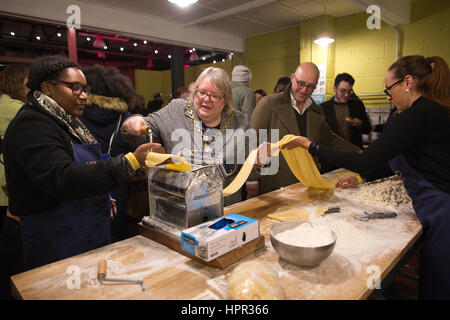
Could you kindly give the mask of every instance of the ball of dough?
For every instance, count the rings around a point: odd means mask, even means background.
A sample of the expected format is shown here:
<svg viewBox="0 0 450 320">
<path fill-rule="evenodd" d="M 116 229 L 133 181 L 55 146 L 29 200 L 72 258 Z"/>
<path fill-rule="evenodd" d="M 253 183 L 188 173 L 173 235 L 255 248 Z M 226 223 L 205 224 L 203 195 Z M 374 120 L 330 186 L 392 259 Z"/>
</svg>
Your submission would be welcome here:
<svg viewBox="0 0 450 320">
<path fill-rule="evenodd" d="M 238 300 L 271 300 L 286 299 L 284 290 L 279 281 L 279 277 L 272 267 L 266 263 L 257 261 L 248 261 L 240 264 L 233 270 L 228 281 L 227 292 L 229 299 Z"/>
</svg>

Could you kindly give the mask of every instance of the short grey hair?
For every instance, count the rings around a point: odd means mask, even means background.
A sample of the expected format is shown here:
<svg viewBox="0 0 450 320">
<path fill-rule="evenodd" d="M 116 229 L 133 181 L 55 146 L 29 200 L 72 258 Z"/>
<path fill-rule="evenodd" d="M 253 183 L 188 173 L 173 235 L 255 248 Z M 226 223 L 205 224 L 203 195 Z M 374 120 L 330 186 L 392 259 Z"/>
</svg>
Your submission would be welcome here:
<svg viewBox="0 0 450 320">
<path fill-rule="evenodd" d="M 228 115 L 230 114 L 233 108 L 233 101 L 232 96 L 231 85 L 229 77 L 227 73 L 223 69 L 219 68 L 212 67 L 208 67 L 199 75 L 195 83 L 195 86 L 190 95 L 189 99 L 193 104 L 194 100 L 194 97 L 198 89 L 199 83 L 205 78 L 209 78 L 219 90 L 223 91 L 224 95 L 225 104 L 224 109 Z"/>
</svg>

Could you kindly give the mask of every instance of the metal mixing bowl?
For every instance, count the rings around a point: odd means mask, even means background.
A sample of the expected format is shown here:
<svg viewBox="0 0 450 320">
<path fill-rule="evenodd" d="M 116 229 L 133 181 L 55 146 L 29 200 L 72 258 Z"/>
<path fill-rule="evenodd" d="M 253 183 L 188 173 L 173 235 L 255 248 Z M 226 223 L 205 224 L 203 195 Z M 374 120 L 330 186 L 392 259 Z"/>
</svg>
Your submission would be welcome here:
<svg viewBox="0 0 450 320">
<path fill-rule="evenodd" d="M 273 247 L 282 259 L 299 266 L 305 266 L 310 267 L 317 266 L 330 256 L 336 244 L 337 236 L 333 230 L 332 234 L 334 241 L 327 245 L 316 247 L 303 247 L 286 244 L 276 239 L 275 235 L 286 230 L 294 228 L 305 222 L 301 221 L 289 221 L 287 222 L 281 222 L 273 225 L 270 231 L 270 239 Z"/>
</svg>

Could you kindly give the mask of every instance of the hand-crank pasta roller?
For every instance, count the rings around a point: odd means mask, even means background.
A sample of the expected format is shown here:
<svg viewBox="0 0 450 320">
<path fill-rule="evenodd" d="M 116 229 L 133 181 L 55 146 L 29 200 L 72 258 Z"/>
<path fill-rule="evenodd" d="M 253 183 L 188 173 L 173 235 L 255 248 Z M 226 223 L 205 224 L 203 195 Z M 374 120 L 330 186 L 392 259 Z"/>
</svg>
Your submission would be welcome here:
<svg viewBox="0 0 450 320">
<path fill-rule="evenodd" d="M 100 260 L 98 264 L 98 270 L 97 277 L 99 281 L 103 283 L 104 281 L 113 282 L 121 282 L 125 284 L 139 284 L 141 287 L 143 292 L 145 290 L 144 282 L 141 280 L 119 279 L 116 279 L 106 278 L 107 270 L 107 264 L 106 260 Z"/>
</svg>

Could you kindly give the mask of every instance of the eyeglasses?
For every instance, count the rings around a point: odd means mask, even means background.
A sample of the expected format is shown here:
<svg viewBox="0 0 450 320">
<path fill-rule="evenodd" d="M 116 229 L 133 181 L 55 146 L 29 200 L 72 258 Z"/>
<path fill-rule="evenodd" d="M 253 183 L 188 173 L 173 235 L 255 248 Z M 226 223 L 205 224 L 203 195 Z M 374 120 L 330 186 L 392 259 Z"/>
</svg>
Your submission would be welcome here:
<svg viewBox="0 0 450 320">
<path fill-rule="evenodd" d="M 386 88 L 385 90 L 384 88 L 384 92 L 387 96 L 391 97 L 391 89 L 402 82 L 405 78 L 403 76 L 403 78 L 397 81 L 391 85 L 387 87 Z"/>
<path fill-rule="evenodd" d="M 199 99 L 205 99 L 207 95 L 211 101 L 215 103 L 216 103 L 220 102 L 223 97 L 215 94 L 208 93 L 204 91 L 197 91 L 196 93 Z"/>
<path fill-rule="evenodd" d="M 342 89 L 337 90 L 342 94 L 348 94 L 349 96 L 353 94 L 353 90 L 352 89 L 350 90 Z"/>
<path fill-rule="evenodd" d="M 72 93 L 78 96 L 82 94 L 83 90 L 86 94 L 89 94 L 91 90 L 91 87 L 88 85 L 84 85 L 78 82 L 68 82 L 60 80 L 46 80 L 50 83 L 55 84 L 63 84 L 65 85 L 72 90 Z"/>
<path fill-rule="evenodd" d="M 294 72 L 294 78 L 296 83 L 299 87 L 299 89 L 302 89 L 306 87 L 308 90 L 312 91 L 316 89 L 316 85 L 314 84 L 309 84 L 303 81 L 298 81 L 296 77 Z"/>
</svg>

